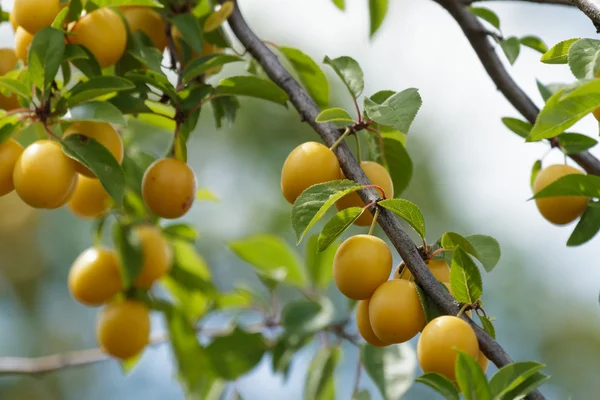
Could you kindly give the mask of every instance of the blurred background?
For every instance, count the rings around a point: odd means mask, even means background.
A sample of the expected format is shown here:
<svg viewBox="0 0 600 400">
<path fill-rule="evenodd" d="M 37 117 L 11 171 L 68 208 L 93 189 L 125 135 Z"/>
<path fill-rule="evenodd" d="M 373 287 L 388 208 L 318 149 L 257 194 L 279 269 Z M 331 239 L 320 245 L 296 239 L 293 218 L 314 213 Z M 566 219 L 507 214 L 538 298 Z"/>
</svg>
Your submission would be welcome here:
<svg viewBox="0 0 600 400">
<path fill-rule="evenodd" d="M 541 390 L 551 399 L 597 399 L 600 382 L 595 376 L 600 367 L 600 334 L 598 295 L 600 287 L 600 236 L 578 248 L 565 247 L 573 227 L 554 227 L 541 217 L 532 201 L 529 183 L 531 165 L 548 151 L 545 144 L 528 144 L 502 126 L 501 116 L 521 117 L 495 88 L 454 20 L 433 1 L 392 2 L 384 25 L 373 39 L 369 41 L 367 1 L 347 0 L 346 12 L 339 11 L 329 0 L 238 0 L 247 20 L 261 38 L 283 45 L 298 47 L 319 62 L 326 56 L 350 55 L 359 61 L 365 73 L 365 95 L 384 89 L 419 88 L 424 103 L 410 131 L 407 146 L 415 165 L 413 180 L 404 196 L 420 206 L 425 216 L 431 244 L 447 231 L 488 234 L 498 239 L 504 253 L 494 272 L 483 273 L 485 310 L 496 317 L 497 339 L 516 360 L 535 360 L 545 363 L 552 378 Z M 245 98 L 234 126 L 216 130 L 211 112 L 204 112 L 190 144 L 190 162 L 196 172 L 199 186 L 209 188 L 222 200 L 218 203 L 198 202 L 185 218 L 201 231 L 197 245 L 208 262 L 219 285 L 227 289 L 240 280 L 255 283 L 249 268 L 228 249 L 225 243 L 257 232 L 283 235 L 293 244 L 289 207 L 279 190 L 280 169 L 287 154 L 301 142 L 318 139 L 315 133 L 301 123 L 295 110 Z M 91 223 L 79 221 L 65 209 L 48 212 L 32 211 L 9 196 L 0 199 L 0 356 L 37 356 L 95 347 L 95 309 L 87 308 L 70 299 L 66 284 L 68 269 L 77 255 L 91 244 Z M 177 381 L 169 346 L 161 345 L 147 349 L 134 371 L 126 377 L 114 360 L 33 377 L 0 377 L 0 400 L 183 399 L 183 393 Z M 506 2 L 484 3 L 499 14 L 504 36 L 537 34 L 550 46 L 566 38 L 595 36 L 594 26 L 575 8 Z M 306 370 L 316 347 L 310 346 L 298 355 L 287 382 L 272 374 L 268 357 L 250 374 L 238 382 L 238 390 L 245 399 L 301 399 Z M 534 79 L 546 83 L 574 81 L 568 67 L 540 64 L 539 53 L 524 47 L 514 67 L 506 64 L 513 77 L 541 107 L 542 102 Z M 350 348 L 337 375 L 338 399 L 347 399 L 356 356 Z M 137 124 L 132 129 L 148 147 L 165 148 L 171 134 Z M 331 79 L 333 106 L 352 107 L 342 85 L 324 68 Z M 596 138 L 599 127 L 591 115 L 572 129 Z M 431 398 L 434 392 L 421 385 L 415 385 L 402 398 L 409 399 Z M 0 25 L 0 47 L 13 47 L 13 31 L 8 23 Z M 243 67 L 227 65 L 215 79 L 244 72 Z M 544 160 L 546 164 L 563 160 L 557 149 Z M 1 0 L 3 10 L 11 10 L 12 0 Z M 153 320 L 156 331 L 162 331 L 162 319 Z M 360 386 L 373 387 L 365 377 Z M 348 234 L 363 231 L 354 227 Z M 496 370 L 490 366 L 488 376 Z"/>
</svg>

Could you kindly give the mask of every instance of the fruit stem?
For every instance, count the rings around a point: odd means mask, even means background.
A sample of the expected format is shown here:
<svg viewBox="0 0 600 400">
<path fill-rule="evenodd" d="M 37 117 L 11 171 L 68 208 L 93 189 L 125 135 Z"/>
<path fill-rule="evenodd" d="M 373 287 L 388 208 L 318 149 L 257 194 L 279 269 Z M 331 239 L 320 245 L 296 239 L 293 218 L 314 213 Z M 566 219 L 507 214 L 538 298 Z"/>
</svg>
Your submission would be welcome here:
<svg viewBox="0 0 600 400">
<path fill-rule="evenodd" d="M 376 226 L 380 211 L 380 209 L 378 208 L 376 208 L 375 214 L 368 233 L 370 235 L 372 235 L 375 227 Z"/>
<path fill-rule="evenodd" d="M 58 136 L 48 127 L 46 123 L 43 124 L 46 131 L 49 135 L 50 136 L 56 140 L 60 142 L 62 141 L 62 138 Z"/>
<path fill-rule="evenodd" d="M 366 189 L 373 188 L 378 190 L 381 194 L 382 199 L 384 200 L 387 198 L 384 190 L 381 186 L 370 184 L 372 185 L 366 185 L 362 187 L 362 189 Z"/>
<path fill-rule="evenodd" d="M 470 308 L 470 304 L 464 304 L 457 315 L 458 318 L 460 318 L 465 311 L 466 311 L 469 306 Z"/>
<path fill-rule="evenodd" d="M 356 97 L 352 96 L 354 105 L 357 113 L 358 118 L 358 122 L 359 124 L 362 123 L 362 116 L 360 110 L 360 108 L 357 101 Z"/>
<path fill-rule="evenodd" d="M 429 256 L 430 259 L 434 257 L 436 255 L 442 252 L 446 251 L 446 249 L 445 248 L 441 248 L 439 249 L 438 249 L 431 253 Z"/>
<path fill-rule="evenodd" d="M 333 144 L 329 149 L 332 151 L 334 151 L 339 144 L 349 135 L 352 131 L 350 127 L 347 127 L 345 131 Z"/>
</svg>

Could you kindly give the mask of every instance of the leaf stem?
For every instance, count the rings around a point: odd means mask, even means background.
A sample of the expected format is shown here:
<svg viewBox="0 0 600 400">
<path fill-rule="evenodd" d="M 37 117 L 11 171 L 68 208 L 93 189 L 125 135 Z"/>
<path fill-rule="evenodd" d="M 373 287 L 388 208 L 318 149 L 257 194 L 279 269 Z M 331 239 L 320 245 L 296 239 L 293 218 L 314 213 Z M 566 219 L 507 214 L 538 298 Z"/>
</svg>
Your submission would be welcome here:
<svg viewBox="0 0 600 400">
<path fill-rule="evenodd" d="M 362 123 L 362 116 L 360 110 L 360 108 L 358 104 L 357 99 L 353 96 L 352 95 L 354 105 L 357 113 L 358 118 L 358 122 L 359 124 Z"/>
<path fill-rule="evenodd" d="M 364 189 L 366 189 L 373 188 L 378 190 L 381 194 L 382 199 L 384 200 L 387 198 L 386 195 L 385 191 L 382 187 L 377 185 L 372 184 L 370 185 L 365 185 L 361 188 Z"/>
<path fill-rule="evenodd" d="M 357 152 L 357 160 L 359 164 L 362 162 L 361 154 L 361 150 L 360 141 L 357 133 L 353 136 L 355 137 Z"/>
<path fill-rule="evenodd" d="M 362 356 L 360 352 L 359 351 L 355 375 L 354 386 L 352 394 L 352 399 L 353 397 L 354 399 L 358 392 L 362 369 Z"/>
<path fill-rule="evenodd" d="M 26 108 L 24 107 L 22 108 L 17 108 L 6 112 L 5 115 L 6 116 L 19 113 L 31 112 L 30 108 Z"/>
<path fill-rule="evenodd" d="M 60 142 L 62 142 L 62 138 L 57 135 L 48 127 L 46 122 L 44 122 L 43 125 L 45 129 L 49 136 L 50 136 L 56 140 Z"/>
<path fill-rule="evenodd" d="M 461 308 L 458 314 L 457 315 L 458 318 L 460 318 L 465 311 L 470 307 L 470 304 L 464 304 Z"/>
<path fill-rule="evenodd" d="M 445 251 L 447 250 L 445 248 L 441 248 L 439 249 L 438 249 L 431 253 L 429 256 L 430 259 L 434 257 L 436 255 Z"/>
<path fill-rule="evenodd" d="M 333 144 L 330 148 L 331 151 L 334 151 L 339 144 L 349 135 L 352 131 L 350 127 L 348 127 L 344 132 Z"/>
<path fill-rule="evenodd" d="M 375 227 L 377 225 L 377 221 L 380 213 L 380 209 L 378 208 L 377 207 L 374 215 L 373 220 L 368 233 L 370 235 L 372 235 Z"/>
</svg>

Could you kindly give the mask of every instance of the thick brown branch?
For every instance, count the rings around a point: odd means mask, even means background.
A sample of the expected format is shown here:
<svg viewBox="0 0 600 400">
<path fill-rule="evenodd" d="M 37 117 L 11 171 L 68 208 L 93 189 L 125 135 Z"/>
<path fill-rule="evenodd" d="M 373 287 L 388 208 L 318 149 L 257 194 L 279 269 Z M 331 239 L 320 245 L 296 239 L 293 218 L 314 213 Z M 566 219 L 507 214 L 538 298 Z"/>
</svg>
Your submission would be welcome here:
<svg viewBox="0 0 600 400">
<path fill-rule="evenodd" d="M 598 32 L 600 32 L 600 4 L 593 0 L 570 0 L 570 3 L 577 7 L 592 20 Z"/>
<path fill-rule="evenodd" d="M 486 34 L 485 28 L 481 23 L 465 6 L 461 0 L 434 0 L 449 12 L 460 26 L 479 58 L 488 74 L 499 90 L 507 99 L 530 123 L 534 124 L 539 113 L 539 109 L 528 96 L 516 83 L 509 74 L 497 54 Z M 600 161 L 589 152 L 584 152 L 570 155 L 572 159 L 590 174 L 600 175 Z"/>
<path fill-rule="evenodd" d="M 340 134 L 335 125 L 318 123 L 314 120 L 320 112 L 319 108 L 307 93 L 282 65 L 275 54 L 268 49 L 249 27 L 236 4 L 236 9 L 229 18 L 229 24 L 232 30 L 239 40 L 249 52 L 260 64 L 269 77 L 289 95 L 290 100 L 300 115 L 303 121 L 307 122 L 320 136 L 325 143 L 330 146 L 336 141 Z M 380 209 L 379 224 L 407 265 L 418 283 L 440 308 L 444 313 L 455 315 L 459 312 L 459 307 L 450 295 L 433 276 L 420 255 L 414 243 L 398 221 L 394 214 L 385 209 Z M 513 361 L 503 348 L 477 325 L 467 317 L 463 315 L 464 319 L 470 323 L 477 335 L 481 348 L 486 356 L 499 367 L 509 364 Z M 371 184 L 347 145 L 343 143 L 337 147 L 335 151 L 345 176 L 364 185 Z M 379 196 L 375 190 L 369 189 L 358 192 L 365 204 L 378 200 Z"/>
</svg>

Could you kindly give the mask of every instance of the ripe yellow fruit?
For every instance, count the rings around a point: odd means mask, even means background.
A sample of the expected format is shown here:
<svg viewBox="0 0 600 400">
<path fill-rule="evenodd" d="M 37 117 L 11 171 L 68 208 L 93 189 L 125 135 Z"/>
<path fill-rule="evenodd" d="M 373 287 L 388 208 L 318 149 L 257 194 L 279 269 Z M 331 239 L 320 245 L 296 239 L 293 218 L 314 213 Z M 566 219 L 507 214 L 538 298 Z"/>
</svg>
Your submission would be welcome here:
<svg viewBox="0 0 600 400">
<path fill-rule="evenodd" d="M 143 253 L 143 265 L 140 273 L 134 282 L 134 286 L 149 289 L 156 280 L 166 275 L 171 267 L 173 256 L 170 245 L 163 235 L 160 229 L 152 225 L 141 225 L 134 228 L 140 239 Z"/>
<path fill-rule="evenodd" d="M 455 364 L 458 353 L 454 350 L 457 349 L 466 353 L 477 360 L 479 353 L 479 347 L 476 335 L 468 323 L 457 317 L 453 316 L 441 316 L 432 320 L 423 330 L 419 339 L 417 347 L 417 352 L 418 360 L 422 370 L 426 373 L 433 372 L 438 373 L 446 377 L 452 381 L 456 381 L 455 370 Z"/>
<path fill-rule="evenodd" d="M 13 28 L 13 32 L 16 32 L 18 25 L 14 16 L 14 11 L 11 11 L 9 14 L 9 20 L 12 27 Z"/>
<path fill-rule="evenodd" d="M 66 129 L 64 133 L 64 137 L 78 133 L 94 139 L 107 148 L 117 161 L 117 162 L 121 163 L 124 156 L 124 147 L 121 137 L 111 125 L 107 123 L 97 122 L 75 122 Z M 92 171 L 80 163 L 76 161 L 76 169 L 78 173 L 88 177 L 95 177 Z"/>
<path fill-rule="evenodd" d="M 408 341 L 419 333 L 425 325 L 426 319 L 417 291 L 415 284 L 406 280 L 405 279 L 385 281 L 375 292 L 370 300 L 369 311 L 370 320 L 372 328 L 376 336 L 381 340 L 387 343 L 402 343 Z"/>
<path fill-rule="evenodd" d="M 385 192 L 387 198 L 393 198 L 393 183 L 390 176 L 385 167 L 378 163 L 370 161 L 363 161 L 360 165 L 371 182 L 373 184 L 382 187 Z M 336 202 L 336 209 L 341 210 L 352 207 L 364 207 L 365 203 L 362 201 L 357 193 L 350 193 Z M 355 225 L 362 226 L 370 226 L 373 220 L 373 216 L 370 211 L 366 210 L 354 223 Z"/>
<path fill-rule="evenodd" d="M 434 276 L 438 281 L 445 282 L 450 282 L 450 269 L 447 263 L 443 260 L 436 259 L 432 259 L 425 262 Z M 405 266 L 404 262 L 401 262 L 394 274 L 394 279 L 408 279 L 412 275 L 409 269 Z M 402 269 L 402 275 L 399 274 Z"/>
<path fill-rule="evenodd" d="M 73 297 L 80 303 L 90 306 L 98 306 L 108 301 L 120 292 L 123 288 L 121 274 L 117 254 L 112 250 L 100 247 L 91 247 L 86 250 L 77 257 L 69 271 L 68 282 L 69 289 Z"/>
<path fill-rule="evenodd" d="M 14 190 L 13 175 L 14 168 L 17 161 L 25 149 L 14 139 L 9 139 L 5 142 L 0 144 L 0 196 L 6 195 Z"/>
<path fill-rule="evenodd" d="M 127 38 L 127 33 L 125 25 L 122 19 L 116 12 L 109 8 L 99 8 L 87 14 L 78 21 L 72 26 L 71 31 L 76 36 L 67 36 L 68 43 L 81 45 L 87 48 L 96 58 L 102 68 L 113 65 L 120 59 L 126 50 Z"/>
<path fill-rule="evenodd" d="M 557 225 L 564 225 L 569 223 L 581 216 L 587 206 L 589 198 L 582 196 L 560 196 L 558 197 L 552 197 L 536 199 L 536 205 L 542 216 L 550 222 Z M 576 174 L 583 174 L 583 172 L 573 167 L 566 165 L 556 164 L 558 165 L 551 165 L 541 170 L 538 174 L 534 182 L 533 192 L 536 194 L 553 182 L 567 175 Z"/>
<path fill-rule="evenodd" d="M 148 308 L 141 302 L 131 300 L 127 300 L 122 302 L 116 302 L 108 304 L 100 311 L 97 321 L 96 333 L 98 342 L 103 351 L 108 354 L 119 359 L 124 360 L 139 354 L 149 343 L 150 331 L 150 318 Z"/>
<path fill-rule="evenodd" d="M 163 51 L 167 45 L 167 37 L 165 32 L 166 26 L 162 16 L 151 7 L 135 6 L 123 6 L 121 9 L 123 15 L 127 21 L 132 34 L 138 31 L 141 31 L 151 39 L 153 44 L 158 50 Z"/>
<path fill-rule="evenodd" d="M 68 201 L 74 190 L 77 180 L 77 175 L 75 171 L 75 161 L 66 156 L 58 143 L 48 140 L 40 140 L 27 147 L 18 159 L 13 172 L 13 180 L 16 192 L 23 201 L 32 207 L 52 209 L 59 208 Z"/>
<path fill-rule="evenodd" d="M 366 299 L 358 302 L 356 313 L 356 322 L 358 330 L 360 334 L 366 342 L 374 346 L 379 347 L 383 347 L 389 345 L 377 337 L 372 329 L 369 314 L 369 306 L 370 300 Z"/>
<path fill-rule="evenodd" d="M 170 158 L 156 160 L 148 168 L 144 174 L 142 182 L 142 192 L 144 201 L 150 210 L 159 217 L 168 219 L 179 218 L 188 212 L 192 205 L 195 199 L 197 185 L 194 171 L 184 162 Z"/>
<path fill-rule="evenodd" d="M 110 197 L 99 180 L 94 178 L 90 178 L 83 175 L 79 175 L 75 190 L 68 203 L 68 207 L 73 213 L 81 218 L 96 218 L 106 213 L 109 207 L 109 203 Z"/>
<path fill-rule="evenodd" d="M 43 2 L 39 0 L 15 0 L 12 11 L 14 15 L 14 19 L 17 25 L 24 28 L 25 30 L 34 35 L 46 27 L 50 26 L 62 8 L 59 0 L 44 0 Z"/>
<path fill-rule="evenodd" d="M 485 356 L 481 350 L 480 349 L 479 354 L 477 361 L 478 365 L 479 365 L 484 373 L 487 371 L 489 365 L 489 361 L 487 357 Z"/>
<path fill-rule="evenodd" d="M 392 254 L 387 244 L 379 238 L 371 235 L 355 235 L 345 240 L 335 253 L 333 264 L 333 275 L 336 285 L 340 292 L 350 299 L 361 300 L 370 298 L 378 287 L 389 278 L 392 267 Z"/>
<path fill-rule="evenodd" d="M 290 153 L 285 162 L 282 169 L 281 180 L 281 186 L 282 192 L 287 201 L 293 204 L 301 193 L 309 187 L 313 185 L 330 181 L 341 179 L 342 176 L 338 160 L 334 153 L 328 148 L 322 144 L 317 142 L 306 142 L 297 147 Z"/>
<path fill-rule="evenodd" d="M 17 64 L 18 60 L 15 50 L 11 49 L 4 48 L 0 50 L 0 76 L 4 75 L 13 70 L 14 70 Z M 19 103 L 17 98 L 15 94 L 11 94 L 7 96 L 0 94 L 0 109 L 3 109 L 9 111 L 19 107 Z"/>
<path fill-rule="evenodd" d="M 29 48 L 33 39 L 33 35 L 28 32 L 20 26 L 16 29 L 15 38 L 15 51 L 17 58 L 23 62 L 26 67 L 28 63 L 28 58 Z"/>
</svg>

